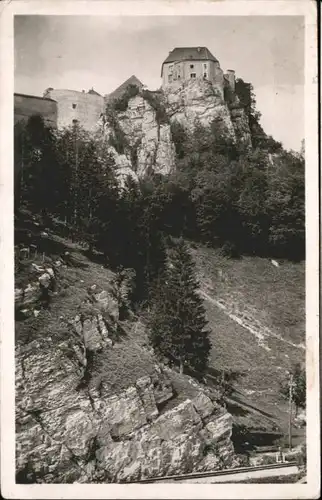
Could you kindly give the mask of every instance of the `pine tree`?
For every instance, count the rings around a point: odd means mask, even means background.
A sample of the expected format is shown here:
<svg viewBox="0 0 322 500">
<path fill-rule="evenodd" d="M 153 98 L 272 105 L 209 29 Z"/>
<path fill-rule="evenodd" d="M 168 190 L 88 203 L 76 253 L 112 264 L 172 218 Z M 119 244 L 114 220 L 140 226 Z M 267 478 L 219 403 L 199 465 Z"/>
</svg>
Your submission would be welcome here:
<svg viewBox="0 0 322 500">
<path fill-rule="evenodd" d="M 207 323 L 202 300 L 198 294 L 198 283 L 195 277 L 195 266 L 184 242 L 181 238 L 178 243 L 171 249 L 167 267 L 163 276 L 159 279 L 159 283 L 155 293 L 151 315 L 149 323 L 151 343 L 155 350 L 167 358 L 173 363 L 179 366 L 181 374 L 186 367 L 201 375 L 206 371 L 211 345 L 206 328 Z"/>
<path fill-rule="evenodd" d="M 293 377 L 292 398 L 292 402 L 294 402 L 296 409 L 296 411 L 300 408 L 304 409 L 306 406 L 306 375 L 305 368 L 302 367 L 301 364 L 297 363 L 292 368 L 291 373 Z M 280 390 L 281 394 L 287 399 L 289 398 L 290 382 L 290 378 L 282 382 Z"/>
</svg>

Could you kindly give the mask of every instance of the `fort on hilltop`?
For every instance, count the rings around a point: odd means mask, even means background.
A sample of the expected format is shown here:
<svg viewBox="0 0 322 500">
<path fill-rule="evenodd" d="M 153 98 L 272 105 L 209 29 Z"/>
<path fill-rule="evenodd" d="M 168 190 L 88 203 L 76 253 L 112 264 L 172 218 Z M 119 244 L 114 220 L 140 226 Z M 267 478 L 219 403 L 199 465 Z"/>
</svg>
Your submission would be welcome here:
<svg viewBox="0 0 322 500">
<path fill-rule="evenodd" d="M 182 83 L 182 81 L 187 81 L 199 78 L 207 80 L 215 84 L 222 86 L 227 82 L 230 86 L 232 90 L 235 90 L 235 71 L 229 69 L 225 75 L 220 66 L 219 62 L 206 47 L 181 47 L 173 49 L 163 63 L 161 69 L 162 87 Z"/>
<path fill-rule="evenodd" d="M 66 89 L 58 89 L 48 88 L 44 93 L 44 98 L 51 98 L 57 102 L 57 127 L 61 128 L 70 126 L 74 124 L 79 124 L 86 130 L 90 131 L 94 129 L 101 114 L 105 109 L 104 97 L 97 92 L 92 88 L 86 93 L 84 89 L 82 92 Z"/>
<path fill-rule="evenodd" d="M 100 118 L 105 111 L 106 104 L 122 97 L 129 87 L 135 85 L 141 90 L 145 86 L 134 74 L 111 93 L 104 96 L 100 94 L 92 88 L 88 91 L 78 91 L 67 89 L 59 89 L 49 88 L 45 90 L 43 97 L 18 94 L 14 95 L 15 110 L 14 108 L 15 122 L 28 119 L 28 117 L 36 114 L 42 116 L 47 124 L 59 128 L 71 126 L 78 124 L 88 131 L 94 130 Z M 224 74 L 217 59 L 212 54 L 207 47 L 177 47 L 172 50 L 162 64 L 161 68 L 162 88 L 174 86 L 180 86 L 183 82 L 198 79 L 206 80 L 223 90 L 228 87 L 235 92 L 235 74 L 234 70 L 229 70 Z"/>
</svg>

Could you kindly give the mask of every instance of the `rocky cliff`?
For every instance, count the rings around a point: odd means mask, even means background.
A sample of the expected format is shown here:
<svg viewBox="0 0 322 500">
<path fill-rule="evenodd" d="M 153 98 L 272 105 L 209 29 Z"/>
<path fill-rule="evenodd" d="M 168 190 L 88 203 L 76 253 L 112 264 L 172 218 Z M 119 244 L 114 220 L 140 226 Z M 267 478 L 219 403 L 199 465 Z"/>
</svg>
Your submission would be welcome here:
<svg viewBox="0 0 322 500">
<path fill-rule="evenodd" d="M 16 331 L 16 462 L 18 482 L 118 482 L 185 472 L 218 468 L 233 464 L 232 417 L 217 403 L 215 394 L 189 377 L 177 373 L 157 363 L 152 352 L 138 344 L 138 335 L 119 335 L 121 324 L 118 304 L 113 294 L 111 274 L 92 264 L 75 269 L 66 263 L 66 255 L 45 266 L 33 266 L 29 281 L 16 290 L 16 309 L 25 313 L 25 321 L 18 321 Z M 50 289 L 53 296 L 49 311 L 39 307 L 39 290 Z M 61 289 L 60 282 L 74 283 L 68 288 Z M 70 264 L 72 255 L 67 255 Z"/>
<path fill-rule="evenodd" d="M 141 91 L 139 95 L 129 98 L 126 109 L 115 113 L 112 121 L 108 115 L 103 118 L 104 124 L 101 132 L 106 136 L 117 136 L 121 130 L 124 135 L 125 150 L 120 159 L 116 156 L 117 167 L 126 175 L 131 174 L 134 178 L 141 177 L 150 171 L 166 175 L 175 169 L 175 149 L 171 134 L 171 123 L 175 121 L 181 123 L 187 130 L 192 131 L 197 121 L 206 128 L 215 120 L 219 130 L 234 143 L 247 148 L 251 147 L 251 135 L 247 116 L 244 109 L 240 104 L 236 94 L 231 94 L 229 101 L 225 97 L 224 88 L 205 80 L 197 79 L 172 86 L 156 92 Z M 115 123 L 117 123 L 117 131 L 115 131 Z M 134 172 L 134 177 L 130 172 Z"/>
</svg>

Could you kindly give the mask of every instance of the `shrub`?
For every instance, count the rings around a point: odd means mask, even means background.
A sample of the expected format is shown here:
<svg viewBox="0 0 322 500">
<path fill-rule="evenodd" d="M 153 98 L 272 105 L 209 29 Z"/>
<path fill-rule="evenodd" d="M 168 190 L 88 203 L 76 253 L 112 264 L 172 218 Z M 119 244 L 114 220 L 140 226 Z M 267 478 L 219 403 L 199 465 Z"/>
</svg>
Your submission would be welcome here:
<svg viewBox="0 0 322 500">
<path fill-rule="evenodd" d="M 240 254 L 236 245 L 234 242 L 226 241 L 228 242 L 225 242 L 221 249 L 221 254 L 226 257 L 234 259 L 240 258 Z"/>
<path fill-rule="evenodd" d="M 185 155 L 185 145 L 188 139 L 186 131 L 182 124 L 176 121 L 175 121 L 171 123 L 170 127 L 172 140 L 175 146 L 175 149 L 177 158 L 182 159 Z"/>
<path fill-rule="evenodd" d="M 121 112 L 126 110 L 128 106 L 128 103 L 131 98 L 136 96 L 139 94 L 140 90 L 138 86 L 131 84 L 126 89 L 122 96 L 112 102 L 112 105 L 115 110 Z"/>
<path fill-rule="evenodd" d="M 161 101 L 157 94 L 148 90 L 143 90 L 142 92 L 142 96 L 151 106 L 155 111 L 156 113 L 156 121 L 157 121 L 159 125 L 169 123 L 169 118 L 168 118 L 164 104 Z"/>
<path fill-rule="evenodd" d="M 137 140 L 131 148 L 130 154 L 131 162 L 132 167 L 135 172 L 137 171 L 138 163 L 138 149 L 141 143 L 141 141 L 142 140 L 138 139 Z"/>
</svg>

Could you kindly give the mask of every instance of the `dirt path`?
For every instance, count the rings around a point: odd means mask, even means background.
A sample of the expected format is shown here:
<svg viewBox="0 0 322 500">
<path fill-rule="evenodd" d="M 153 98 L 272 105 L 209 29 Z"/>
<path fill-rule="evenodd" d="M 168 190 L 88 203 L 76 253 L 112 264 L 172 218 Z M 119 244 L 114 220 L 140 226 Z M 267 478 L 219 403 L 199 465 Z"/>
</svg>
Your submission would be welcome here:
<svg viewBox="0 0 322 500">
<path fill-rule="evenodd" d="M 253 328 L 253 327 L 245 323 L 241 318 L 229 311 L 229 309 L 223 302 L 211 297 L 208 293 L 201 289 L 199 293 L 203 298 L 209 302 L 222 310 L 230 319 L 234 321 L 254 335 L 258 341 L 259 345 L 265 349 L 270 350 L 265 341 L 266 338 L 272 337 L 295 348 L 301 349 L 305 350 L 305 346 L 302 344 L 295 344 L 285 339 L 281 336 L 265 328 L 265 335 L 261 330 Z"/>
</svg>

